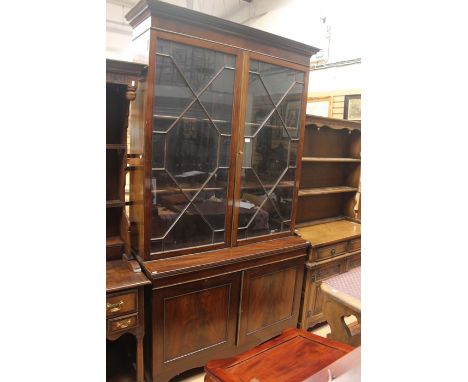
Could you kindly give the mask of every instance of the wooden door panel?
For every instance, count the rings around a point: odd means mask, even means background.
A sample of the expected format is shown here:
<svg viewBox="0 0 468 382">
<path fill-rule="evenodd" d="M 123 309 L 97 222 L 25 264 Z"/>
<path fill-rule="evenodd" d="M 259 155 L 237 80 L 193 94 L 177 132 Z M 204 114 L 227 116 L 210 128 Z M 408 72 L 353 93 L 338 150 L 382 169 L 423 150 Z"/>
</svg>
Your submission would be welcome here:
<svg viewBox="0 0 468 382">
<path fill-rule="evenodd" d="M 262 342 L 280 333 L 286 327 L 295 327 L 297 323 L 303 274 L 304 258 L 300 258 L 280 263 L 268 265 L 244 272 L 242 291 L 242 306 L 239 331 L 239 345 Z"/>
<path fill-rule="evenodd" d="M 239 273 L 224 276 L 153 291 L 153 348 L 157 350 L 154 355 L 154 366 L 159 370 L 176 367 L 177 362 L 181 361 L 188 365 L 201 366 L 213 356 L 218 351 L 222 352 L 235 344 L 236 322 L 238 306 L 240 279 Z"/>
</svg>

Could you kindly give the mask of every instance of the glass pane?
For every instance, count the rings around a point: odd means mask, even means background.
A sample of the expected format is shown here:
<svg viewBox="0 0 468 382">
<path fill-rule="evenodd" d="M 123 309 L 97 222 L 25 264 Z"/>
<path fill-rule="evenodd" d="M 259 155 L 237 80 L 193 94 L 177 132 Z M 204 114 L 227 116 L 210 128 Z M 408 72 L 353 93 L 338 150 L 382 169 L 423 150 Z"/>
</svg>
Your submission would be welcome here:
<svg viewBox="0 0 468 382">
<path fill-rule="evenodd" d="M 239 211 L 238 240 L 255 236 L 290 230 L 297 162 L 298 140 L 300 123 L 301 105 L 304 87 L 302 83 L 304 79 L 304 74 L 295 70 L 257 61 L 251 61 L 249 72 L 249 87 L 246 112 L 243 163 L 241 178 L 241 204 Z"/>
<path fill-rule="evenodd" d="M 162 116 L 179 116 L 194 99 L 195 98 L 193 94 L 182 76 L 175 66 L 171 58 L 163 56 L 156 56 L 156 82 L 153 111 L 155 115 Z"/>
<path fill-rule="evenodd" d="M 267 197 L 265 191 L 253 170 L 251 169 L 242 169 L 241 176 L 241 189 L 240 196 L 239 219 L 238 225 L 240 229 L 247 227 L 252 223 L 253 219 L 257 219 L 255 225 L 260 226 L 259 220 L 268 220 L 268 216 L 261 212 L 258 218 L 255 216 L 258 208 L 261 206 Z"/>
<path fill-rule="evenodd" d="M 295 81 L 295 77 L 296 71 L 291 69 L 286 68 L 262 62 L 260 62 L 259 67 L 259 73 L 265 85 L 268 92 L 276 105 L 278 103 Z"/>
<path fill-rule="evenodd" d="M 196 102 L 191 108 L 167 134 L 167 170 L 177 181 L 182 188 L 200 188 L 217 166 L 218 153 L 219 135 L 215 127 L 206 119 L 201 119 L 202 116 L 206 116 Z M 190 119 L 185 117 L 190 115 Z"/>
<path fill-rule="evenodd" d="M 235 58 L 234 56 L 211 50 L 164 40 L 158 40 L 157 45 L 157 53 L 167 54 L 172 57 L 192 89 L 198 94 L 221 69 L 225 66 L 235 68 Z"/>
<path fill-rule="evenodd" d="M 257 136 L 253 139 L 252 160 L 252 166 L 265 188 L 268 190 L 273 186 L 288 166 L 288 150 L 290 141 L 276 110 L 273 115 L 259 131 Z"/>
<path fill-rule="evenodd" d="M 244 135 L 247 137 L 255 134 L 260 126 L 274 109 L 274 106 L 261 80 L 259 75 L 249 73 L 249 84 L 246 108 L 246 122 Z"/>
<path fill-rule="evenodd" d="M 289 162 L 289 167 L 295 167 L 297 164 L 297 158 L 298 146 L 299 142 L 297 141 L 291 141 L 290 143 Z"/>
<path fill-rule="evenodd" d="M 234 72 L 235 56 L 172 42 L 157 40 L 157 63 L 156 67 L 152 157 L 153 170 L 152 183 L 152 215 L 151 248 L 152 253 L 208 244 L 224 242 L 231 143 L 231 126 L 234 80 Z"/>
<path fill-rule="evenodd" d="M 163 168 L 164 166 L 165 143 L 165 134 L 160 134 L 155 133 L 153 134 L 152 153 L 152 168 Z"/>
<path fill-rule="evenodd" d="M 234 81 L 234 71 L 230 69 L 224 69 L 221 73 L 200 96 L 200 101 L 216 126 L 221 133 L 226 134 L 231 134 L 231 122 L 233 98 L 232 85 Z"/>
<path fill-rule="evenodd" d="M 152 225 L 151 238 L 163 238 L 177 219 L 180 214 L 189 204 L 189 198 L 182 191 L 165 170 L 155 170 L 152 175 L 152 208 L 151 213 Z"/>
<path fill-rule="evenodd" d="M 298 135 L 300 119 L 302 101 L 303 91 L 304 85 L 296 83 L 288 93 L 279 106 L 278 110 L 287 128 L 289 135 L 293 138 L 298 138 Z"/>
<path fill-rule="evenodd" d="M 207 184 L 203 189 L 196 197 L 193 204 L 197 210 L 198 213 L 203 216 L 213 230 L 223 230 L 225 226 L 225 214 L 226 216 L 228 173 L 228 169 L 218 169 L 218 171 L 212 176 Z"/>
<path fill-rule="evenodd" d="M 207 223 L 193 206 L 190 206 L 177 221 L 173 228 L 169 232 L 163 241 L 164 245 L 164 250 L 172 250 L 186 247 L 190 247 L 200 245 L 204 245 L 212 243 L 213 237 L 213 231 Z"/>
</svg>

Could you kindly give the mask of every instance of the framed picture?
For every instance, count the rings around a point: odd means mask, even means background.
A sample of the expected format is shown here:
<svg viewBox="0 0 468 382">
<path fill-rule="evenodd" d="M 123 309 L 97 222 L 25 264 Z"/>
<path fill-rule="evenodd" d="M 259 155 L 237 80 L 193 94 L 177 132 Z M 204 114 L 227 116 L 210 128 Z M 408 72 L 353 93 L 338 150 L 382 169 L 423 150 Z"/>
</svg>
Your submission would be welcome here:
<svg viewBox="0 0 468 382">
<path fill-rule="evenodd" d="M 332 114 L 332 106 L 333 102 L 332 100 L 332 96 L 325 97 L 312 97 L 308 98 L 307 102 L 307 109 L 305 113 L 324 117 L 330 117 Z"/>
<path fill-rule="evenodd" d="M 351 120 L 361 120 L 361 95 L 347 95 L 346 97 L 345 95 L 344 108 L 344 119 Z"/>
</svg>

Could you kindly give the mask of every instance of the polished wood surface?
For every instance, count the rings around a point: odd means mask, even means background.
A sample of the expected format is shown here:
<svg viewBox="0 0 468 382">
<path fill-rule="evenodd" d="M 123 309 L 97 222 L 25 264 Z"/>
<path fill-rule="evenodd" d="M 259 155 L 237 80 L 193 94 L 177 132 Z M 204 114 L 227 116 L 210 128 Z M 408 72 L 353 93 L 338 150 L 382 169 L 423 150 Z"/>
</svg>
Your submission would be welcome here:
<svg viewBox="0 0 468 382">
<path fill-rule="evenodd" d="M 209 359 L 232 356 L 279 334 L 285 327 L 297 325 L 304 269 L 309 243 L 294 234 L 300 171 L 290 174 L 275 192 L 279 195 L 278 213 L 258 203 L 252 213 L 262 210 L 264 214 L 250 231 L 243 231 L 238 236 L 239 212 L 243 213 L 244 220 L 250 216 L 240 204 L 241 194 L 261 194 L 263 186 L 269 189 L 281 180 L 282 165 L 301 168 L 301 139 L 304 133 L 305 113 L 310 55 L 317 50 L 305 45 L 165 3 L 147 0 L 141 2 L 126 16 L 134 29 L 134 46 L 147 48 L 138 54 L 138 59 L 148 65 L 147 76 L 138 84 L 135 101 L 131 106 L 132 124 L 131 138 L 135 137 L 135 144 L 131 144 L 132 163 L 130 176 L 132 249 L 144 273 L 152 282 L 151 290 L 147 289 L 146 303 L 150 305 L 146 317 L 147 328 L 151 328 L 145 337 L 145 351 L 148 376 L 155 382 L 163 382 L 188 369 L 205 364 Z M 267 133 L 257 135 L 272 147 L 284 149 L 278 142 L 284 141 L 288 150 L 292 141 L 298 149 L 297 162 L 293 155 L 283 158 L 280 149 L 277 155 L 282 158 L 277 167 L 272 167 L 262 182 L 245 177 L 246 183 L 241 183 L 245 137 L 247 106 L 250 78 L 249 66 L 257 65 L 259 73 L 263 65 L 252 60 L 279 66 L 286 75 L 274 77 L 274 88 L 290 84 L 278 92 L 285 98 L 302 100 L 296 125 L 288 125 L 287 136 L 273 138 Z M 199 146 L 195 131 L 205 132 L 209 141 L 211 135 L 197 121 L 209 121 L 218 130 L 210 112 L 198 97 L 212 97 L 202 88 L 196 90 L 191 76 L 200 77 L 200 85 L 211 86 L 216 76 L 207 83 L 210 68 L 208 51 L 222 59 L 218 74 L 226 69 L 235 71 L 233 92 L 214 88 L 213 96 L 225 100 L 219 105 L 232 111 L 228 133 L 222 133 L 231 139 L 224 148 L 206 152 L 208 158 L 216 157 L 217 167 L 220 162 L 219 151 L 227 154 L 222 158 L 229 173 L 222 180 L 222 186 L 185 179 L 192 168 L 183 161 L 183 155 L 168 157 L 166 136 L 178 140 L 176 146 Z M 224 223 L 224 229 L 212 230 L 211 234 L 189 235 L 211 220 Z M 200 102 L 202 118 L 184 117 L 193 104 L 177 109 L 185 104 L 184 98 L 188 102 Z M 172 60 L 175 78 L 161 75 L 161 60 Z M 270 110 L 260 102 L 255 118 L 266 118 Z M 166 188 L 157 178 L 157 171 L 165 171 L 170 179 Z M 167 131 L 161 132 L 161 120 L 167 122 L 168 116 L 176 117 Z M 183 169 L 184 182 L 174 177 L 170 168 Z M 192 222 L 197 215 L 205 219 L 198 224 L 177 224 L 183 219 Z M 186 99 L 177 92 L 161 98 L 161 94 L 169 94 L 172 87 L 187 93 Z M 199 172 L 207 173 L 201 160 Z M 229 89 L 232 83 L 228 81 L 221 88 Z M 175 127 L 182 120 L 184 128 Z M 264 95 L 260 91 L 257 95 L 261 100 Z M 171 50 L 177 46 L 177 56 Z M 152 110 L 161 106 L 160 112 Z"/>
<path fill-rule="evenodd" d="M 306 240 L 293 236 L 291 237 L 271 240 L 240 247 L 227 248 L 220 250 L 176 257 L 172 258 L 152 261 L 144 263 L 144 267 L 147 273 L 154 279 L 162 278 L 178 274 L 197 271 L 208 268 L 225 266 L 229 264 L 240 262 L 273 255 L 277 253 L 282 253 L 290 251 L 299 250 L 305 251 L 309 245 Z"/>
<path fill-rule="evenodd" d="M 125 260 L 118 260 L 106 262 L 106 292 L 110 293 L 151 284 L 151 283 L 143 272 L 134 272 L 130 264 Z"/>
<path fill-rule="evenodd" d="M 239 301 L 240 273 L 232 274 L 180 285 L 175 287 L 152 290 L 152 348 L 153 356 L 151 365 L 153 380 L 158 381 L 166 381 L 184 370 L 203 365 L 208 360 L 219 354 L 232 354 L 232 350 L 235 346 L 237 313 Z"/>
<path fill-rule="evenodd" d="M 251 350 L 230 359 L 209 361 L 205 367 L 206 374 L 205 382 L 233 382 L 246 381 L 277 382 L 295 382 L 304 381 L 335 361 L 353 350 L 350 346 L 315 335 L 299 329 L 289 329 L 284 331 L 282 335 L 271 340 Z"/>
<path fill-rule="evenodd" d="M 349 239 L 359 238 L 361 235 L 361 224 L 346 220 L 339 220 L 339 221 L 299 228 L 298 227 L 298 232 L 301 236 L 301 237 L 310 242 L 315 246 L 337 242 Z M 358 249 L 360 248 L 360 240 L 359 243 L 359 247 L 355 248 L 356 244 L 353 245 L 353 248 Z"/>
<path fill-rule="evenodd" d="M 243 275 L 241 311 L 238 337 L 241 345 L 250 343 L 255 344 L 266 340 L 288 327 L 296 326 L 299 311 L 304 269 L 303 257 L 279 263 L 247 270 Z"/>
</svg>

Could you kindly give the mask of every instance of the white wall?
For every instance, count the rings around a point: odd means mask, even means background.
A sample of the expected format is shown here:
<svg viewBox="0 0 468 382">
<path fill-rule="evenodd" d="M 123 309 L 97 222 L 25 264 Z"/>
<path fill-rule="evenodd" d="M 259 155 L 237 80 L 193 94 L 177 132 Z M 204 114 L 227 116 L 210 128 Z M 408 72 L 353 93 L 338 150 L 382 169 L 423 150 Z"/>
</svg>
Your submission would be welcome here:
<svg viewBox="0 0 468 382">
<path fill-rule="evenodd" d="M 317 70 L 312 70 L 309 75 L 309 96 L 314 96 L 310 93 L 317 93 L 334 92 L 346 90 L 361 89 L 362 83 L 362 68 L 360 63 L 355 64 L 328 68 Z"/>
</svg>

